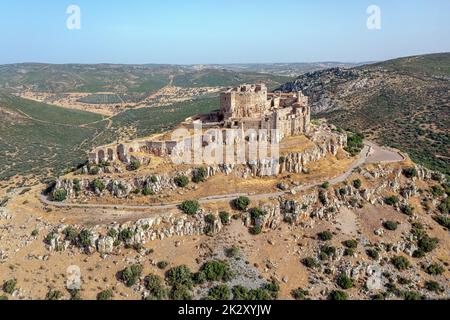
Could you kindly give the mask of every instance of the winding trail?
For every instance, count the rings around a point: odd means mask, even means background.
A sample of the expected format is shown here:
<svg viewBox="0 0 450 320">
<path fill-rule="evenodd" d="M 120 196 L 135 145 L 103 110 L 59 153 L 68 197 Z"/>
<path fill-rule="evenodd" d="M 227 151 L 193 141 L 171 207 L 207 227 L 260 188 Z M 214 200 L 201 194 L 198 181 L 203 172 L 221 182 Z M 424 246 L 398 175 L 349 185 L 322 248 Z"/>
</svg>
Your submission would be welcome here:
<svg viewBox="0 0 450 320">
<path fill-rule="evenodd" d="M 398 152 L 388 150 L 381 147 L 372 142 L 365 141 L 365 145 L 358 158 L 349 168 L 346 172 L 328 181 L 331 185 L 335 185 L 345 181 L 349 178 L 355 169 L 360 167 L 365 164 L 372 163 L 390 163 L 403 161 L 405 158 Z M 104 209 L 127 210 L 138 210 L 153 209 L 155 210 L 176 209 L 181 203 L 167 203 L 151 205 L 123 205 L 101 204 L 81 204 L 65 203 L 50 201 L 45 195 L 41 194 L 39 199 L 46 205 L 58 208 L 75 208 Z M 317 182 L 296 187 L 289 191 L 283 191 L 261 194 L 239 193 L 220 195 L 214 195 L 198 199 L 199 204 L 213 203 L 219 201 L 231 201 L 241 196 L 245 196 L 253 200 L 259 200 L 279 197 L 291 193 L 292 191 L 299 192 L 308 190 L 318 186 Z"/>
</svg>

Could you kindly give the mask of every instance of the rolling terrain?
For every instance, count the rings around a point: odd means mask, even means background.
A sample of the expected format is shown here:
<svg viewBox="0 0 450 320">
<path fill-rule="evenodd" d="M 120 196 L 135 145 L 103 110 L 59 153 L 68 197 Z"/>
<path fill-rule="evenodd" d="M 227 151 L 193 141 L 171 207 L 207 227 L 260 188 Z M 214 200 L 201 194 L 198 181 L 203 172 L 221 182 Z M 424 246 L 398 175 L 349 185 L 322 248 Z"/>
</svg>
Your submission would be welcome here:
<svg viewBox="0 0 450 320">
<path fill-rule="evenodd" d="M 450 53 L 428 55 L 404 58 L 348 69 L 335 68 L 303 74 L 294 81 L 283 85 L 279 89 L 286 92 L 300 90 L 310 97 L 314 113 L 319 117 L 325 118 L 340 127 L 359 131 L 383 144 L 398 148 L 408 153 L 413 160 L 435 170 L 450 174 L 450 151 L 448 147 L 450 143 Z"/>
</svg>

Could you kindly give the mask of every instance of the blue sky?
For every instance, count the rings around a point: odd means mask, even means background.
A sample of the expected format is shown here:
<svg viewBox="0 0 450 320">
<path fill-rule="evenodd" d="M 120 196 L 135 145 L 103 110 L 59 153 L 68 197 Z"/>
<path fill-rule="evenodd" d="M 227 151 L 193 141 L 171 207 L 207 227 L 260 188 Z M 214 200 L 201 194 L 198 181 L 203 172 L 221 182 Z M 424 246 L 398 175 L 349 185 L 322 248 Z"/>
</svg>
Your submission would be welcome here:
<svg viewBox="0 0 450 320">
<path fill-rule="evenodd" d="M 450 0 L 444 0 L 281 0 L 82 0 L 17 0 L 0 2 L 0 27 L 1 33 L 0 64 L 22 62 L 75 63 L 173 63 L 177 64 L 292 62 L 336 61 L 351 62 L 372 61 L 425 53 L 450 51 Z M 81 8 L 81 30 L 68 30 L 66 26 L 66 8 L 73 3 Z M 366 8 L 373 3 L 381 8 L 381 30 L 369 30 L 366 26 L 367 17 Z"/>
</svg>

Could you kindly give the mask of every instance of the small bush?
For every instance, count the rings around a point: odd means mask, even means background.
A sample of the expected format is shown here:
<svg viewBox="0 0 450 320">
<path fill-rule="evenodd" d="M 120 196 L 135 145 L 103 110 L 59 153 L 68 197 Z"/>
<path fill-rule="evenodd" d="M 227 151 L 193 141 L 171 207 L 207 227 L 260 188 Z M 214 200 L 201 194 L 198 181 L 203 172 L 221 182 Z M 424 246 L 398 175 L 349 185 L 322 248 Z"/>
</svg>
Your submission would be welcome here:
<svg viewBox="0 0 450 320">
<path fill-rule="evenodd" d="M 324 182 L 321 186 L 321 188 L 326 189 L 328 189 L 330 187 L 330 183 L 328 182 Z"/>
<path fill-rule="evenodd" d="M 355 249 L 353 248 L 345 248 L 344 252 L 344 256 L 353 256 L 355 253 Z"/>
<path fill-rule="evenodd" d="M 250 228 L 250 233 L 253 235 L 260 235 L 262 232 L 262 227 L 258 225 L 259 226 L 254 226 Z"/>
<path fill-rule="evenodd" d="M 425 268 L 425 272 L 431 275 L 439 275 L 443 274 L 445 270 L 444 267 L 436 263 L 434 263 L 426 267 Z"/>
<path fill-rule="evenodd" d="M 247 197 L 240 197 L 236 199 L 235 199 L 233 203 L 235 208 L 241 211 L 246 211 L 248 207 L 250 204 L 250 199 Z"/>
<path fill-rule="evenodd" d="M 362 181 L 359 179 L 357 179 L 353 181 L 353 184 L 354 188 L 359 189 L 362 187 Z"/>
<path fill-rule="evenodd" d="M 402 205 L 400 208 L 401 212 L 406 215 L 408 216 L 412 216 L 414 211 L 414 208 L 408 205 Z"/>
<path fill-rule="evenodd" d="M 127 267 L 119 273 L 119 278 L 127 287 L 131 287 L 136 284 L 143 270 L 143 266 L 138 264 Z"/>
<path fill-rule="evenodd" d="M 298 288 L 293 290 L 292 290 L 291 294 L 294 299 L 297 300 L 306 300 L 309 295 L 309 292 L 306 290 L 300 289 L 302 288 Z"/>
<path fill-rule="evenodd" d="M 321 253 L 323 253 L 327 255 L 329 257 L 334 257 L 336 254 L 336 248 L 332 246 L 328 246 L 326 245 L 321 247 Z"/>
<path fill-rule="evenodd" d="M 386 197 L 384 201 L 386 205 L 394 206 L 399 202 L 398 197 L 394 196 L 389 196 L 391 197 Z"/>
<path fill-rule="evenodd" d="M 405 291 L 401 293 L 401 297 L 402 296 L 404 300 L 413 301 L 419 300 L 423 300 L 423 298 L 421 294 L 417 292 L 413 291 Z"/>
<path fill-rule="evenodd" d="M 190 288 L 184 285 L 177 284 L 172 287 L 172 288 L 170 292 L 170 297 L 172 300 L 179 301 L 185 301 L 192 300 L 193 298 L 192 293 L 190 290 Z"/>
<path fill-rule="evenodd" d="M 323 231 L 325 232 L 322 232 L 318 234 L 318 238 L 323 241 L 328 241 L 332 240 L 333 235 L 332 234 L 332 233 L 328 231 Z"/>
<path fill-rule="evenodd" d="M 96 181 L 95 179 L 92 185 L 94 190 L 98 190 L 99 192 L 103 192 L 105 189 L 106 188 L 104 183 L 100 179 L 96 179 Z"/>
<path fill-rule="evenodd" d="M 154 195 L 154 193 L 153 189 L 149 187 L 145 187 L 142 192 L 143 195 L 145 196 L 149 196 Z"/>
<path fill-rule="evenodd" d="M 450 214 L 450 197 L 447 197 L 446 199 L 442 201 L 442 202 L 438 207 L 439 211 L 443 214 Z"/>
<path fill-rule="evenodd" d="M 53 194 L 53 200 L 57 202 L 62 202 L 66 200 L 68 195 L 66 190 L 64 189 L 57 189 Z"/>
<path fill-rule="evenodd" d="M 174 183 L 180 188 L 185 188 L 189 183 L 189 178 L 185 176 L 181 176 L 174 178 Z"/>
<path fill-rule="evenodd" d="M 429 253 L 433 251 L 433 250 L 437 248 L 439 241 L 437 238 L 431 238 L 427 235 L 418 240 L 418 246 L 419 250 L 424 251 L 422 252 Z"/>
<path fill-rule="evenodd" d="M 374 260 L 378 260 L 379 258 L 379 252 L 375 249 L 368 249 L 367 251 L 366 249 L 366 254 L 371 258 Z"/>
<path fill-rule="evenodd" d="M 347 241 L 343 241 L 342 243 L 346 248 L 355 249 L 358 247 L 358 241 L 356 240 L 345 240 Z"/>
<path fill-rule="evenodd" d="M 97 294 L 97 300 L 102 301 L 112 300 L 113 296 L 113 291 L 110 289 L 102 291 Z"/>
<path fill-rule="evenodd" d="M 224 211 L 223 211 L 219 213 L 219 216 L 221 220 L 222 224 L 226 225 L 230 223 L 230 214 L 228 212 Z"/>
<path fill-rule="evenodd" d="M 333 290 L 329 295 L 329 300 L 348 300 L 348 294 L 346 292 L 339 290 Z"/>
<path fill-rule="evenodd" d="M 404 168 L 402 172 L 405 177 L 408 178 L 413 178 L 418 176 L 418 173 L 416 169 L 414 168 Z"/>
<path fill-rule="evenodd" d="M 15 290 L 17 284 L 17 280 L 15 279 L 10 279 L 12 280 L 5 281 L 2 288 L 3 288 L 3 291 L 8 294 L 12 294 Z"/>
<path fill-rule="evenodd" d="M 200 272 L 204 274 L 206 280 L 211 281 L 228 281 L 232 279 L 233 278 L 233 274 L 227 262 L 221 261 L 209 261 L 203 265 L 200 271 Z"/>
<path fill-rule="evenodd" d="M 126 242 L 133 238 L 134 234 L 134 232 L 129 228 L 128 228 L 120 231 L 119 236 L 119 240 L 123 241 L 121 242 Z"/>
<path fill-rule="evenodd" d="M 47 294 L 46 296 L 46 300 L 54 301 L 59 300 L 61 299 L 63 295 L 61 291 L 55 290 L 50 290 Z"/>
<path fill-rule="evenodd" d="M 179 285 L 187 287 L 189 289 L 191 289 L 193 285 L 192 274 L 189 268 L 185 265 L 181 265 L 173 268 L 169 270 L 166 274 L 167 282 L 170 286 L 174 286 Z"/>
<path fill-rule="evenodd" d="M 89 230 L 85 229 L 84 229 L 79 233 L 78 238 L 78 243 L 83 247 L 88 247 L 92 246 L 92 240 L 93 236 L 91 232 Z"/>
<path fill-rule="evenodd" d="M 200 207 L 200 205 L 198 201 L 194 200 L 190 200 L 188 201 L 184 201 L 180 206 L 180 208 L 185 214 L 190 215 L 194 215 L 199 211 Z"/>
<path fill-rule="evenodd" d="M 396 270 L 402 271 L 406 270 L 410 265 L 410 263 L 407 258 L 406 258 L 402 256 L 397 256 L 391 259 L 391 263 L 398 269 Z"/>
<path fill-rule="evenodd" d="M 168 267 L 169 263 L 166 261 L 161 261 L 157 263 L 157 267 L 162 270 L 166 269 Z"/>
<path fill-rule="evenodd" d="M 31 236 L 33 237 L 37 237 L 39 235 L 39 231 L 36 229 L 35 229 L 31 232 Z"/>
<path fill-rule="evenodd" d="M 251 216 L 253 220 L 258 219 L 266 215 L 268 213 L 262 209 L 258 207 L 251 209 Z"/>
<path fill-rule="evenodd" d="M 134 171 L 138 170 L 141 166 L 141 164 L 139 160 L 132 160 L 129 167 L 131 171 Z"/>
<path fill-rule="evenodd" d="M 231 291 L 229 287 L 225 285 L 219 285 L 210 289 L 209 294 L 208 292 L 207 300 L 218 300 L 223 301 L 232 299 L 231 298 Z"/>
<path fill-rule="evenodd" d="M 427 290 L 438 294 L 443 290 L 439 283 L 435 281 L 429 281 L 425 282 L 425 287 Z"/>
<path fill-rule="evenodd" d="M 227 249 L 226 252 L 226 256 L 230 258 L 233 258 L 239 256 L 240 250 L 238 247 L 234 246 L 232 247 Z"/>
<path fill-rule="evenodd" d="M 73 226 L 67 226 L 63 231 L 63 235 L 65 236 L 65 240 L 68 241 L 70 241 L 72 243 L 76 243 L 76 242 L 78 238 L 78 234 L 77 230 L 72 227 Z"/>
<path fill-rule="evenodd" d="M 346 275 L 346 274 L 343 273 L 339 275 L 336 282 L 340 288 L 341 287 L 343 289 L 348 289 L 352 288 L 354 284 L 353 285 L 353 280 Z"/>
<path fill-rule="evenodd" d="M 162 278 L 156 275 L 147 275 L 149 276 L 145 277 L 144 282 L 145 287 L 149 292 L 149 296 L 145 299 L 150 300 L 164 300 L 167 296 L 167 291 L 165 287 L 164 286 Z"/>
<path fill-rule="evenodd" d="M 383 223 L 383 226 L 386 230 L 393 231 L 397 230 L 398 226 L 397 222 L 391 221 L 387 221 Z"/>
<path fill-rule="evenodd" d="M 308 257 L 301 260 L 302 264 L 308 268 L 310 268 L 312 269 L 317 267 L 318 265 L 317 260 L 311 257 Z"/>
<path fill-rule="evenodd" d="M 203 168 L 199 168 L 195 170 L 194 169 L 192 181 L 195 183 L 200 183 L 205 181 L 207 176 L 207 172 L 206 168 L 205 168 L 201 167 Z"/>
<path fill-rule="evenodd" d="M 450 229 L 450 217 L 441 215 L 439 216 L 435 216 L 434 219 L 436 222 L 445 228 Z"/>
</svg>

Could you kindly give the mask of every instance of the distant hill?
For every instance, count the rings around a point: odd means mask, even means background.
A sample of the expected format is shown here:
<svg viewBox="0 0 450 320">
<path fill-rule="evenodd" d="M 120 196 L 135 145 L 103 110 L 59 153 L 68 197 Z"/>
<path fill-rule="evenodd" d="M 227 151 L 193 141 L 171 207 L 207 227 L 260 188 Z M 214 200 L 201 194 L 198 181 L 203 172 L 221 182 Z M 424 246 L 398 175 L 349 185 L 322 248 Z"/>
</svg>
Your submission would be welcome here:
<svg viewBox="0 0 450 320">
<path fill-rule="evenodd" d="M 287 92 L 300 90 L 310 97 L 313 111 L 317 117 L 323 117 L 341 127 L 361 131 L 370 137 L 384 144 L 396 147 L 407 152 L 415 161 L 450 175 L 450 53 L 443 53 L 402 58 L 349 69 L 335 68 L 308 73 L 300 76 L 294 81 L 281 86 L 279 90 Z"/>
</svg>

